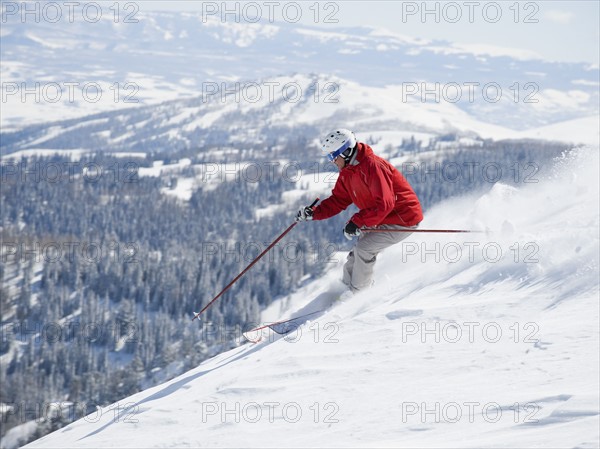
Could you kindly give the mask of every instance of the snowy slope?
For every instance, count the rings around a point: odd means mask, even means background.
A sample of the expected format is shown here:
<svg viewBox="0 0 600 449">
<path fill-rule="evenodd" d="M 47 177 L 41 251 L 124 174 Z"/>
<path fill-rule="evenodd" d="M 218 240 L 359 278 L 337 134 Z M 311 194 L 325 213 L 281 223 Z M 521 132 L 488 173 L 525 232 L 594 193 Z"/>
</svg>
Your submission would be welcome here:
<svg viewBox="0 0 600 449">
<path fill-rule="evenodd" d="M 521 137 L 528 138 L 550 140 L 566 142 L 573 142 L 584 143 L 596 146 L 600 143 L 600 121 L 598 115 L 571 120 L 538 128 L 531 129 L 516 134 Z"/>
<path fill-rule="evenodd" d="M 566 155 L 547 178 L 519 188 L 496 184 L 488 193 L 450 200 L 431 210 L 421 228 L 443 227 L 489 229 L 489 234 L 442 235 L 416 234 L 379 257 L 375 288 L 335 307 L 290 336 L 256 344 L 246 344 L 219 355 L 175 379 L 125 399 L 26 446 L 32 448 L 185 447 L 597 447 L 599 443 L 599 293 L 598 284 L 599 222 L 598 149 Z M 340 257 L 323 279 L 316 279 L 266 312 L 270 316 L 284 316 L 309 305 L 334 284 L 344 258 Z"/>
</svg>

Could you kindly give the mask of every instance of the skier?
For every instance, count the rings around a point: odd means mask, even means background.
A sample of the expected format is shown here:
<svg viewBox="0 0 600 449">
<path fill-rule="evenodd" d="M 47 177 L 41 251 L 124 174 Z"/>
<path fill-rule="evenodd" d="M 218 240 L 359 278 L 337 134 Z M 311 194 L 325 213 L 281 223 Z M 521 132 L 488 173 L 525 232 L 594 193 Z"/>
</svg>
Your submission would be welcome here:
<svg viewBox="0 0 600 449">
<path fill-rule="evenodd" d="M 297 214 L 296 221 L 321 220 L 335 216 L 353 203 L 360 209 L 346 224 L 343 231 L 347 239 L 358 237 L 357 243 L 348 255 L 343 271 L 342 281 L 352 294 L 371 286 L 374 266 L 378 253 L 384 249 L 403 240 L 409 236 L 410 232 L 360 232 L 363 227 L 394 230 L 395 229 L 416 229 L 423 218 L 420 202 L 409 183 L 393 165 L 375 154 L 369 145 L 357 141 L 353 132 L 346 129 L 338 129 L 327 134 L 322 141 L 322 150 L 337 167 L 340 173 L 330 196 L 314 207 L 307 206 L 300 209 Z M 348 292 L 344 297 L 352 295 Z"/>
</svg>

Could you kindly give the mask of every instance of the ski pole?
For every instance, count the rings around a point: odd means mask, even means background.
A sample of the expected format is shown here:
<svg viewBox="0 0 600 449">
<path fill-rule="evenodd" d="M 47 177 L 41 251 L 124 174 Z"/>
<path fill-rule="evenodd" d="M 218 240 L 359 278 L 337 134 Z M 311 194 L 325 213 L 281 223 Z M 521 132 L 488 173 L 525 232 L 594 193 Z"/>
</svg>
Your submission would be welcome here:
<svg viewBox="0 0 600 449">
<path fill-rule="evenodd" d="M 289 232 L 298 224 L 298 222 L 294 222 L 281 234 L 260 254 L 240 273 L 215 297 L 199 312 L 194 314 L 193 321 L 197 318 L 215 302 L 219 298 L 257 262 L 271 249 Z M 315 206 L 319 200 L 318 198 L 309 206 L 311 207 Z"/>
<path fill-rule="evenodd" d="M 445 229 L 390 229 L 368 228 L 364 228 L 359 230 L 362 232 L 404 232 L 411 233 L 415 232 L 428 233 L 485 233 L 488 231 L 474 230 L 467 230 Z"/>
</svg>

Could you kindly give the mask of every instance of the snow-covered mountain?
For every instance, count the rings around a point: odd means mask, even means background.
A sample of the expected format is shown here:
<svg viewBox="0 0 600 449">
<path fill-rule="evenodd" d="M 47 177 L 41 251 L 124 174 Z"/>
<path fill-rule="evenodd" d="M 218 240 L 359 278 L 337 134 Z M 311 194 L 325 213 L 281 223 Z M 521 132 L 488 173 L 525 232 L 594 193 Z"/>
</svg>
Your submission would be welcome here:
<svg viewBox="0 0 600 449">
<path fill-rule="evenodd" d="M 27 125 L 152 104 L 179 98 L 193 99 L 214 92 L 214 88 L 231 89 L 253 83 L 296 80 L 295 76 L 313 74 L 312 80 L 319 80 L 317 91 L 332 85 L 340 91 L 342 101 L 325 116 L 345 120 L 365 104 L 361 114 L 402 112 L 397 120 L 422 126 L 421 113 L 413 118 L 412 111 L 433 115 L 431 127 L 437 128 L 442 116 L 448 127 L 464 128 L 475 123 L 521 131 L 598 114 L 598 67 L 587 64 L 569 64 L 545 61 L 520 49 L 501 51 L 412 38 L 373 28 L 311 27 L 283 21 L 242 23 L 199 13 L 163 13 L 129 9 L 134 3 L 115 20 L 115 9 L 106 8 L 97 22 L 85 21 L 77 5 L 72 21 L 22 20 L 21 14 L 6 14 L 7 3 L 3 3 L 2 45 L 1 56 L 3 108 L 2 125 L 5 130 L 20 129 Z M 157 113 L 176 106 L 177 114 L 187 114 L 187 109 L 179 103 L 157 108 Z M 203 123 L 214 122 L 210 110 L 202 110 Z M 249 110 L 264 104 L 242 98 Z M 288 115 L 295 115 L 297 105 L 287 101 Z M 281 96 L 282 83 L 274 88 L 278 104 Z M 316 113 L 310 119 L 317 122 L 320 113 L 311 109 L 300 113 Z M 269 97 L 270 87 L 261 90 L 262 99 Z M 321 105 L 328 99 L 326 91 L 317 102 Z M 482 132 L 480 126 L 470 132 Z"/>
<path fill-rule="evenodd" d="M 405 139 L 415 137 L 426 145 L 432 137 L 452 135 L 456 138 L 487 139 L 495 140 L 529 138 L 577 143 L 597 144 L 600 139 L 600 124 L 595 116 L 576 119 L 561 124 L 518 132 L 512 129 L 478 119 L 456 105 L 444 102 L 423 103 L 415 99 L 400 100 L 405 94 L 403 86 L 368 87 L 349 80 L 333 76 L 297 74 L 266 79 L 258 82 L 232 87 L 231 91 L 220 90 L 186 100 L 175 100 L 159 104 L 102 113 L 80 118 L 29 126 L 15 132 L 7 132 L 2 135 L 3 154 L 30 149 L 82 149 L 100 151 L 173 151 L 209 145 L 228 145 L 244 147 L 269 147 L 308 139 L 309 144 L 316 140 L 325 130 L 343 123 L 365 138 L 370 137 L 380 142 L 382 147 L 389 144 L 395 147 Z"/>
<path fill-rule="evenodd" d="M 378 259 L 375 288 L 334 307 L 283 339 L 267 335 L 261 343 L 243 345 L 219 355 L 179 377 L 111 405 L 27 446 L 32 448 L 183 447 L 597 447 L 599 443 L 599 219 L 598 150 L 577 150 L 556 161 L 553 171 L 538 183 L 518 188 L 497 183 L 491 191 L 448 200 L 429 211 L 422 228 L 451 227 L 489 230 L 487 234 L 456 235 L 415 234 L 403 243 L 389 249 Z M 324 278 L 308 280 L 303 290 L 272 304 L 262 317 L 269 321 L 317 306 L 336 282 L 344 254 L 339 254 Z"/>
</svg>

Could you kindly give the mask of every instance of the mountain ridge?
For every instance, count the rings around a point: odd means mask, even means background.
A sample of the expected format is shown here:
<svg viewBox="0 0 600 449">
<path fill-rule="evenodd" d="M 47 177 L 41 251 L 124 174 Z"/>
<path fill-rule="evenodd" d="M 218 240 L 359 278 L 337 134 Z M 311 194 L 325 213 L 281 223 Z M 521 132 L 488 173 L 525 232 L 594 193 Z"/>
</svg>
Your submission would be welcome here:
<svg viewBox="0 0 600 449">
<path fill-rule="evenodd" d="M 447 97 L 439 101 L 455 105 L 476 119 L 515 129 L 525 129 L 598 113 L 598 68 L 588 64 L 558 63 L 510 56 L 510 52 L 486 54 L 486 48 L 470 48 L 447 42 L 409 38 L 373 28 L 349 29 L 335 25 L 318 27 L 284 22 L 247 24 L 221 21 L 213 17 L 204 21 L 201 15 L 190 13 L 165 13 L 138 11 L 136 23 L 114 23 L 107 14 L 97 23 L 88 23 L 76 13 L 74 21 L 61 28 L 51 23 L 20 22 L 18 16 L 7 16 L 3 28 L 2 66 L 3 70 L 3 94 L 6 106 L 1 125 L 6 129 L 17 129 L 35 122 L 44 122 L 49 117 L 80 117 L 91 112 L 126 109 L 128 100 L 137 100 L 140 104 L 156 104 L 165 100 L 195 96 L 208 83 L 255 81 L 300 73 L 324 73 L 369 88 L 378 88 L 405 83 L 418 87 L 438 84 L 449 89 Z M 491 82 L 489 95 L 495 97 L 496 84 L 502 89 L 501 101 L 496 104 L 480 99 L 481 88 Z M 470 102 L 467 85 L 475 84 L 478 99 Z M 462 99 L 453 104 L 456 85 L 462 88 Z M 83 90 L 89 84 L 92 89 L 88 92 L 95 101 L 86 101 Z M 40 101 L 34 101 L 27 92 L 36 91 Z M 529 94 L 538 104 L 523 102 Z M 101 89 L 98 101 L 94 95 L 94 89 Z M 60 94 L 60 100 L 54 101 L 54 94 Z M 62 57 L 67 51 L 70 58 Z M 68 82 L 75 86 L 71 91 Z"/>
<path fill-rule="evenodd" d="M 237 145 L 248 146 L 281 144 L 293 139 L 318 135 L 342 122 L 359 134 L 383 135 L 391 130 L 407 138 L 418 133 L 432 138 L 454 133 L 457 137 L 472 137 L 495 140 L 532 138 L 594 144 L 600 139 L 599 125 L 592 120 L 594 116 L 572 120 L 540 128 L 519 132 L 491 123 L 480 121 L 455 105 L 447 103 L 423 103 L 417 100 L 397 101 L 404 93 L 403 86 L 388 86 L 384 88 L 367 88 L 355 82 L 328 75 L 296 75 L 290 77 L 282 76 L 230 87 L 211 84 L 204 94 L 188 99 L 170 100 L 162 103 L 93 114 L 85 117 L 28 126 L 21 131 L 2 133 L 2 150 L 4 154 L 34 148 L 81 148 L 105 151 L 130 151 L 175 150 L 206 145 Z"/>
</svg>

